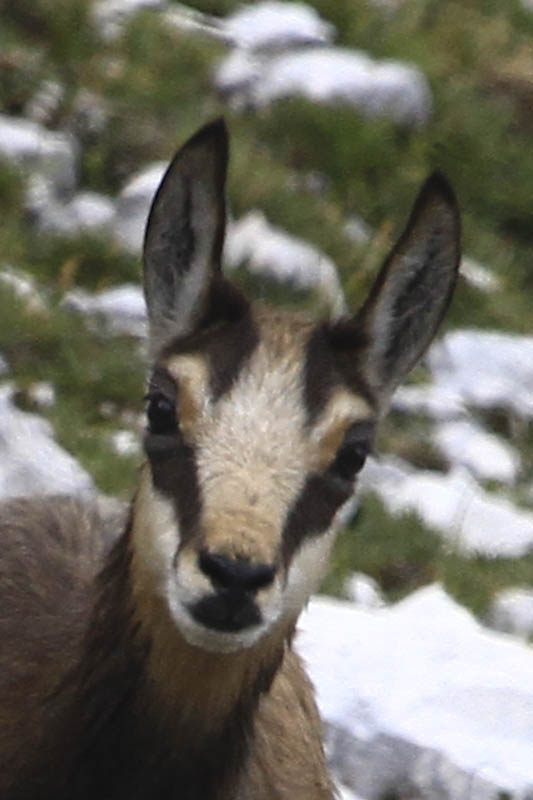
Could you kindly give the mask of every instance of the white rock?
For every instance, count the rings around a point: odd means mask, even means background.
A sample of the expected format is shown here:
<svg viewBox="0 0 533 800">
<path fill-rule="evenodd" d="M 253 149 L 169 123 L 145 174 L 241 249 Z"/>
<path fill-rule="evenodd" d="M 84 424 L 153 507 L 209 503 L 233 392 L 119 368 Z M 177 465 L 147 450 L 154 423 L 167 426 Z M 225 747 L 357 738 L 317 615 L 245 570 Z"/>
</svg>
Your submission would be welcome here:
<svg viewBox="0 0 533 800">
<path fill-rule="evenodd" d="M 72 192 L 77 180 L 77 147 L 74 139 L 67 134 L 51 131 L 32 121 L 25 119 L 0 115 L 0 156 L 11 162 L 32 172 L 36 171 L 51 182 L 58 192 Z"/>
<path fill-rule="evenodd" d="M 338 800 L 363 800 L 360 797 L 355 795 L 352 791 L 345 786 L 341 784 L 337 784 L 336 788 L 338 795 Z"/>
<path fill-rule="evenodd" d="M 147 217 L 153 198 L 168 165 L 167 163 L 158 162 L 150 165 L 132 177 L 122 189 L 117 200 L 116 211 L 113 227 L 115 236 L 119 244 L 133 254 L 140 254 L 142 247 Z"/>
<path fill-rule="evenodd" d="M 221 94 L 229 96 L 234 107 L 246 105 L 248 101 L 248 96 L 256 83 L 260 79 L 263 66 L 265 60 L 252 51 L 238 48 L 230 52 L 217 68 L 215 79 L 216 88 Z"/>
<path fill-rule="evenodd" d="M 487 621 L 490 626 L 498 630 L 518 635 L 525 638 L 533 636 L 533 588 L 524 588 L 516 587 L 500 591 L 494 599 L 490 610 L 488 614 Z"/>
<path fill-rule="evenodd" d="M 438 420 L 454 419 L 465 415 L 466 409 L 460 392 L 445 385 L 431 383 L 431 384 L 403 386 L 398 387 L 392 398 L 392 408 L 396 411 L 409 414 L 422 414 Z"/>
<path fill-rule="evenodd" d="M 337 316 L 345 312 L 345 300 L 335 265 L 328 257 L 306 242 L 290 235 L 286 232 L 271 225 L 260 211 L 253 210 L 230 225 L 226 237 L 224 258 L 228 268 L 234 268 L 244 263 L 251 274 L 268 278 L 281 283 L 288 282 L 301 289 L 314 289 L 325 301 L 333 316 Z"/>
<path fill-rule="evenodd" d="M 160 9 L 166 7 L 168 0 L 99 0 L 92 5 L 91 12 L 95 23 L 103 37 L 109 40 L 117 37 L 121 32 L 124 26 L 135 14 L 144 9 Z"/>
<path fill-rule="evenodd" d="M 461 465 L 469 469 L 474 476 L 482 480 L 493 480 L 512 485 L 516 481 L 520 468 L 520 459 L 518 453 L 509 444 L 499 437 L 486 431 L 472 421 L 458 420 L 438 425 L 432 435 L 432 439 L 436 445 L 451 465 Z"/>
<path fill-rule="evenodd" d="M 5 498 L 33 494 L 40 494 L 92 492 L 94 488 L 91 478 L 80 466 L 77 461 L 54 441 L 52 428 L 49 422 L 39 416 L 20 411 L 12 403 L 13 388 L 4 384 L 0 389 L 0 497 Z"/>
<path fill-rule="evenodd" d="M 131 456 L 136 456 L 140 454 L 141 450 L 138 437 L 130 430 L 121 430 L 111 434 L 111 444 L 114 451 L 119 455 L 128 457 Z"/>
<path fill-rule="evenodd" d="M 464 329 L 450 332 L 431 347 L 428 357 L 428 364 L 436 386 L 458 394 L 465 404 L 485 409 L 502 408 L 526 419 L 533 419 L 533 336 L 523 336 L 499 332 Z"/>
<path fill-rule="evenodd" d="M 64 96 L 64 89 L 62 85 L 55 81 L 51 80 L 44 80 L 35 94 L 26 105 L 24 109 L 24 116 L 39 124 L 45 125 L 56 112 Z"/>
<path fill-rule="evenodd" d="M 358 572 L 354 572 L 348 579 L 344 591 L 346 598 L 357 606 L 367 608 L 378 608 L 384 606 L 385 602 L 378 583 L 371 576 Z"/>
<path fill-rule="evenodd" d="M 533 762 L 530 755 L 533 738 L 533 649 L 507 637 L 486 630 L 465 610 L 456 605 L 438 585 L 424 588 L 390 609 L 368 610 L 330 599 L 315 598 L 301 619 L 297 646 L 304 657 L 317 690 L 319 706 L 326 723 L 328 752 L 334 769 L 341 782 L 367 800 L 377 800 L 389 793 L 399 792 L 429 800 L 495 800 L 498 792 L 509 792 L 515 800 L 525 800 L 528 791 L 533 791 Z"/>
<path fill-rule="evenodd" d="M 352 215 L 347 219 L 343 230 L 344 234 L 349 241 L 358 244 L 366 244 L 371 240 L 372 234 L 372 230 L 362 218 Z"/>
<path fill-rule="evenodd" d="M 332 40 L 334 33 L 334 27 L 322 20 L 319 15 L 311 6 L 296 2 L 278 2 L 274 0 L 268 0 L 240 7 L 225 20 L 225 27 L 234 42 L 241 47 L 254 49 L 271 48 L 285 48 L 293 46 L 325 43 Z"/>
<path fill-rule="evenodd" d="M 109 103 L 98 93 L 82 88 L 77 93 L 73 102 L 72 115 L 72 124 L 76 133 L 83 141 L 89 137 L 94 137 L 102 133 L 105 129 L 108 123 L 111 113 Z"/>
<path fill-rule="evenodd" d="M 40 408 L 47 409 L 54 407 L 56 402 L 56 393 L 54 387 L 51 383 L 44 381 L 39 381 L 30 385 L 27 392 L 28 396 L 32 402 Z"/>
<path fill-rule="evenodd" d="M 29 182 L 26 200 L 26 208 L 32 215 L 35 224 L 42 230 L 67 235 L 74 235 L 85 232 L 90 232 L 94 233 L 111 231 L 115 216 L 115 205 L 111 199 L 97 193 L 87 191 L 75 194 L 71 199 L 65 202 L 58 198 L 50 183 L 39 176 L 34 176 Z"/>
<path fill-rule="evenodd" d="M 465 468 L 456 468 L 445 474 L 428 471 L 416 471 L 406 472 L 396 465 L 391 467 L 385 458 L 381 463 L 370 462 L 364 470 L 360 481 L 361 489 L 374 491 L 378 494 L 391 514 L 398 515 L 408 512 L 415 512 L 426 525 L 436 530 L 463 554 L 483 554 L 489 557 L 521 557 L 533 550 L 533 513 L 516 507 L 507 498 L 485 492 Z"/>
<path fill-rule="evenodd" d="M 417 470 L 406 461 L 396 456 L 387 455 L 376 457 L 372 456 L 367 458 L 365 466 L 361 473 L 357 482 L 358 490 L 362 492 L 374 492 L 380 495 L 386 504 L 389 493 L 393 494 L 399 485 L 410 476 L 418 474 Z"/>
<path fill-rule="evenodd" d="M 177 30 L 207 35 L 207 37 L 222 41 L 227 44 L 235 44 L 233 38 L 228 30 L 224 20 L 212 15 L 204 13 L 181 3 L 173 3 L 168 9 L 161 12 L 162 18 L 166 26 L 176 28 Z"/>
<path fill-rule="evenodd" d="M 501 280 L 487 267 L 468 257 L 463 257 L 460 267 L 460 272 L 468 283 L 475 288 L 485 292 L 490 293 L 501 289 Z"/>
<path fill-rule="evenodd" d="M 23 271 L 14 269 L 10 266 L 6 266 L 0 270 L 0 284 L 10 289 L 18 299 L 22 301 L 27 311 L 31 313 L 40 314 L 46 313 L 47 309 L 47 305 L 43 296 L 39 290 L 35 280 L 29 275 Z"/>
<path fill-rule="evenodd" d="M 76 230 L 83 230 L 87 231 L 98 230 L 105 230 L 109 229 L 114 218 L 115 210 L 114 202 L 109 198 L 103 195 L 93 192 L 85 191 L 75 195 L 69 205 L 69 210 L 75 220 L 76 226 Z"/>
<path fill-rule="evenodd" d="M 424 75 L 414 66 L 392 61 L 376 62 L 363 52 L 337 48 L 313 47 L 298 51 L 285 53 L 263 61 L 259 70 L 254 71 L 249 61 L 243 60 L 244 75 L 239 75 L 235 62 L 227 70 L 223 61 L 215 80 L 217 87 L 226 93 L 239 92 L 246 86 L 245 95 L 241 100 L 253 106 L 265 106 L 281 98 L 303 96 L 316 103 L 331 103 L 342 102 L 356 107 L 367 116 L 387 116 L 402 124 L 417 125 L 426 123 L 432 111 L 432 100 L 431 91 Z M 233 86 L 229 83 L 228 72 L 233 78 Z"/>
<path fill-rule="evenodd" d="M 90 315 L 98 315 L 103 317 L 112 333 L 124 334 L 143 338 L 146 334 L 146 308 L 142 290 L 138 284 L 125 284 L 114 288 L 93 294 L 84 290 L 77 289 L 67 293 L 61 304 L 69 310 Z"/>
</svg>

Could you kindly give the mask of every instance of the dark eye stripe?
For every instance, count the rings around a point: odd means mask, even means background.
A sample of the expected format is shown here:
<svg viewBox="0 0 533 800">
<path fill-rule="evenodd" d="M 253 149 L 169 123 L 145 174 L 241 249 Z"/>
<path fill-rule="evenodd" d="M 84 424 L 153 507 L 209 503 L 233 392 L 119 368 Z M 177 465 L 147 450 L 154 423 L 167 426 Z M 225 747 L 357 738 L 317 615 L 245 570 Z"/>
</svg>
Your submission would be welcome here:
<svg viewBox="0 0 533 800">
<path fill-rule="evenodd" d="M 306 538 L 320 535 L 328 530 L 338 509 L 352 496 L 354 489 L 354 479 L 358 469 L 352 469 L 355 461 L 355 467 L 362 467 L 366 456 L 372 449 L 375 427 L 375 423 L 369 419 L 354 424 L 349 428 L 333 462 L 323 474 L 315 473 L 309 475 L 299 495 L 288 512 L 282 535 L 282 556 L 285 566 L 289 564 L 294 553 Z M 361 451 L 353 461 L 342 465 L 346 467 L 347 473 L 341 467 L 338 475 L 334 465 L 340 457 L 341 461 L 354 448 Z"/>
<path fill-rule="evenodd" d="M 158 364 L 153 371 L 149 382 L 149 386 L 147 394 L 145 398 L 149 400 L 152 395 L 161 394 L 170 402 L 177 403 L 178 388 L 175 380 L 166 368 Z"/>
<path fill-rule="evenodd" d="M 344 384 L 351 392 L 362 396 L 371 408 L 375 408 L 376 400 L 358 368 L 357 351 L 364 343 L 363 336 L 349 319 L 332 324 L 324 323 L 314 329 L 308 341 L 304 368 L 303 399 L 309 424 L 313 424 L 327 404 L 335 387 Z"/>
<path fill-rule="evenodd" d="M 162 434 L 167 435 L 178 431 L 178 423 L 175 403 L 167 399 L 164 394 L 157 392 L 150 392 L 147 396 L 148 403 L 147 410 L 148 427 L 151 434 L 161 435 Z"/>
<path fill-rule="evenodd" d="M 197 531 L 200 519 L 202 503 L 194 448 L 187 446 L 179 436 L 156 436 L 148 434 L 145 439 L 145 449 L 149 459 L 154 487 L 166 497 L 173 502 L 175 513 L 179 524 L 182 543 L 191 539 Z"/>
<path fill-rule="evenodd" d="M 195 451 L 185 443 L 181 435 L 176 407 L 178 400 L 178 386 L 168 371 L 163 366 L 157 366 L 152 374 L 146 399 L 151 403 L 161 403 L 166 410 L 159 408 L 159 412 L 152 408 L 154 426 L 150 425 L 144 441 L 144 448 L 150 463 L 153 484 L 155 488 L 173 502 L 175 512 L 180 528 L 181 541 L 187 541 L 197 532 L 201 511 L 201 492 L 197 473 Z M 163 419 L 156 419 L 163 410 Z M 149 424 L 151 414 L 148 408 Z"/>
<path fill-rule="evenodd" d="M 259 333 L 248 303 L 240 291 L 222 279 L 211 288 L 207 314 L 197 330 L 192 334 L 172 341 L 163 349 L 162 358 L 168 358 L 175 355 L 200 353 L 206 360 L 209 366 L 210 382 L 210 389 L 213 400 L 218 400 L 236 383 L 241 371 L 248 362 L 259 342 Z"/>
<path fill-rule="evenodd" d="M 355 423 L 348 429 L 334 459 L 328 468 L 329 472 L 343 480 L 352 481 L 364 465 L 367 456 L 372 452 L 375 429 L 375 424 L 370 420 Z"/>
<path fill-rule="evenodd" d="M 319 535 L 329 528 L 337 511 L 349 498 L 353 491 L 353 487 L 346 482 L 331 479 L 328 475 L 312 474 L 307 479 L 302 490 L 294 503 L 287 516 L 282 535 L 282 559 L 285 565 L 289 564 L 294 553 L 306 538 Z"/>
</svg>

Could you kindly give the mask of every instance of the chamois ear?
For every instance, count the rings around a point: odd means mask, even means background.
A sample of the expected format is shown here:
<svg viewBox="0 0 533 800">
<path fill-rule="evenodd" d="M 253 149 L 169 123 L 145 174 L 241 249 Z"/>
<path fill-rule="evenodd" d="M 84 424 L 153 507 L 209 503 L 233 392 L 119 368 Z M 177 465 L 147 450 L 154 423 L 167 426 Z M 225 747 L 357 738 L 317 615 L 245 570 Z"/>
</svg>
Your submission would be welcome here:
<svg viewBox="0 0 533 800">
<path fill-rule="evenodd" d="M 152 345 L 158 346 L 170 338 L 191 333 L 200 323 L 207 307 L 211 287 L 221 272 L 221 258 L 225 229 L 225 201 L 224 192 L 228 158 L 228 137 L 224 121 L 220 119 L 201 129 L 179 150 L 167 170 L 154 198 L 149 215 L 144 238 L 143 273 L 144 291 L 149 320 Z"/>
<path fill-rule="evenodd" d="M 437 171 L 427 179 L 416 200 L 405 230 L 387 258 L 374 284 L 366 301 L 353 321 L 364 343 L 361 367 L 366 380 L 379 397 L 383 395 L 386 400 L 419 359 L 432 340 L 450 301 L 456 281 L 460 257 L 460 217 L 454 193 L 446 178 Z"/>
</svg>

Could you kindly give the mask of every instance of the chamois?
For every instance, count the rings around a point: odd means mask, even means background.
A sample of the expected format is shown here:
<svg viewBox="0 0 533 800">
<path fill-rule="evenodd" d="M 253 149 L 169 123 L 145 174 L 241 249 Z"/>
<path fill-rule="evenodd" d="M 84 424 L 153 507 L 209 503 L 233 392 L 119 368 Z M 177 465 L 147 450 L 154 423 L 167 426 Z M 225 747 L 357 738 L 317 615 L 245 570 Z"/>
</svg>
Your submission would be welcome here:
<svg viewBox="0 0 533 800">
<path fill-rule="evenodd" d="M 113 526 L 89 499 L 62 497 L 6 500 L 0 512 L 0 798 L 7 800 L 331 800 L 336 794 L 326 769 L 313 690 L 292 644 L 298 615 L 319 582 L 340 520 L 392 392 L 429 345 L 450 300 L 459 262 L 459 216 L 452 189 L 441 174 L 431 175 L 421 190 L 405 230 L 385 262 L 365 302 L 355 314 L 336 320 L 312 321 L 308 315 L 252 303 L 222 275 L 228 142 L 224 121 L 218 120 L 199 130 L 174 157 L 155 196 L 148 219 L 144 245 L 144 285 L 153 365 L 147 396 L 146 456 L 127 518 Z"/>
</svg>

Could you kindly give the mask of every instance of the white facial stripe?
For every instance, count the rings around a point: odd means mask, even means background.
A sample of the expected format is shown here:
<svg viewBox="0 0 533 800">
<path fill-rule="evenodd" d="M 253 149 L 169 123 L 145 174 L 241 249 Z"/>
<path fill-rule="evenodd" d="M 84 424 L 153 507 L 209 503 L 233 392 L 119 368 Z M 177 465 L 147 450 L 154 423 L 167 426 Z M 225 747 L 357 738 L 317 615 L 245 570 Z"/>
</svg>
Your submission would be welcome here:
<svg viewBox="0 0 533 800">
<path fill-rule="evenodd" d="M 323 471 L 334 458 L 337 451 L 344 439 L 346 433 L 353 424 L 367 420 L 372 419 L 372 410 L 366 401 L 359 396 L 350 393 L 342 388 L 338 388 L 326 405 L 319 417 L 311 432 L 309 469 L 315 468 L 319 472 Z"/>
<path fill-rule="evenodd" d="M 200 395 L 204 393 L 208 387 L 209 377 L 208 366 L 204 357 L 197 354 L 183 354 L 171 356 L 166 364 L 166 366 L 171 375 L 180 383 L 184 381 L 191 384 L 195 391 L 195 394 Z"/>
<path fill-rule="evenodd" d="M 180 425 L 186 435 L 193 436 L 195 428 L 199 423 L 208 410 L 210 404 L 209 381 L 209 370 L 205 359 L 199 355 L 188 354 L 171 357 L 165 366 L 178 385 L 178 397 Z"/>
<path fill-rule="evenodd" d="M 239 530 L 249 529 L 245 555 L 255 560 L 272 560 L 279 546 L 280 531 L 288 509 L 303 486 L 308 453 L 305 429 L 305 413 L 301 401 L 302 372 L 300 362 L 288 359 L 280 364 L 271 363 L 271 354 L 260 344 L 236 383 L 213 408 L 211 416 L 198 432 L 197 465 L 199 481 L 202 488 L 204 519 L 208 521 L 207 545 L 216 549 L 217 540 L 227 546 L 228 526 L 233 526 L 235 536 L 240 536 Z M 256 540 L 257 556 L 253 551 L 254 536 Z"/>
<path fill-rule="evenodd" d="M 173 503 L 156 490 L 153 486 L 149 471 L 146 465 L 143 470 L 135 503 L 135 509 L 133 534 L 134 550 L 134 568 L 140 572 L 143 580 L 155 581 L 156 589 L 161 592 L 166 583 L 166 576 L 171 566 L 180 543 L 179 529 L 174 510 Z"/>
<path fill-rule="evenodd" d="M 318 442 L 328 435 L 329 432 L 340 424 L 348 426 L 358 421 L 363 421 L 372 418 L 372 410 L 366 400 L 359 395 L 355 395 L 342 388 L 340 388 L 335 391 L 322 411 L 317 421 L 313 427 L 311 436 L 314 442 Z"/>
</svg>

